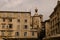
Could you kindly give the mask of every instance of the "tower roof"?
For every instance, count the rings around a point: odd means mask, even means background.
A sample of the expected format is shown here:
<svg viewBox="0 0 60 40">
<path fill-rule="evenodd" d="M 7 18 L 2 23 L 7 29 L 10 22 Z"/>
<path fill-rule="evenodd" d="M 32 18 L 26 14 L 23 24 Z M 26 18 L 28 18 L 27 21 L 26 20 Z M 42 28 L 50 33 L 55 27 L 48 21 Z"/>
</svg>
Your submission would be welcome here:
<svg viewBox="0 0 60 40">
<path fill-rule="evenodd" d="M 38 16 L 38 12 L 37 14 L 38 10 L 36 7 L 34 16 Z"/>
<path fill-rule="evenodd" d="M 36 14 L 38 11 L 37 7 L 35 10 Z"/>
</svg>

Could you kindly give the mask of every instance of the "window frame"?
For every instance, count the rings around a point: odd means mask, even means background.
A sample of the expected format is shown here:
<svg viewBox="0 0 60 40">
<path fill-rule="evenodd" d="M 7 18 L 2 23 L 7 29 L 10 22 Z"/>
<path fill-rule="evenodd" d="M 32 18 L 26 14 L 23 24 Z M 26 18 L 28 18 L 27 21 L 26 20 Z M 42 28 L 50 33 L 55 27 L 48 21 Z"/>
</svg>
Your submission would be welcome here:
<svg viewBox="0 0 60 40">
<path fill-rule="evenodd" d="M 24 36 L 27 36 L 27 32 L 24 32 Z"/>
<path fill-rule="evenodd" d="M 27 29 L 29 27 L 26 25 L 24 25 L 24 29 Z"/>
</svg>

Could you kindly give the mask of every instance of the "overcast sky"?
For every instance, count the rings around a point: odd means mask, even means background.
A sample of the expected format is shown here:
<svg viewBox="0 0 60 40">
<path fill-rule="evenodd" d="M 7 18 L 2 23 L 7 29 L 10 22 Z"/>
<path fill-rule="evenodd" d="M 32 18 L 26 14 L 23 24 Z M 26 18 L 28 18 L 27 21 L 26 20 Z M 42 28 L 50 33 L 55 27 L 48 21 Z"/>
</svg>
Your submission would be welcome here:
<svg viewBox="0 0 60 40">
<path fill-rule="evenodd" d="M 9 11 L 7 10 L 12 11 L 31 11 L 33 16 L 34 12 L 34 9 L 37 8 L 39 10 L 38 13 L 43 15 L 44 16 L 44 20 L 48 19 L 50 14 L 51 14 L 53 10 L 57 4 L 57 1 L 59 0 L 0 0 L 0 11 Z"/>
</svg>

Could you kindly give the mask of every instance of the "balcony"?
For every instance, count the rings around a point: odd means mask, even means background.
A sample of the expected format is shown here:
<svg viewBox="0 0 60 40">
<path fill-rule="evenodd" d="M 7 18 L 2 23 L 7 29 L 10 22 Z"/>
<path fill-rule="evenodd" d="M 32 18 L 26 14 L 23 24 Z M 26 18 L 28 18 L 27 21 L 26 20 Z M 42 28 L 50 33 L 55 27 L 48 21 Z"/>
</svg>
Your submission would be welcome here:
<svg viewBox="0 0 60 40">
<path fill-rule="evenodd" d="M 37 32 L 38 30 L 38 28 L 31 28 L 31 31 L 33 31 Z"/>
<path fill-rule="evenodd" d="M 0 29 L 0 31 L 4 31 L 5 33 L 5 31 L 9 32 L 13 32 L 15 30 L 11 29 L 7 30 L 9 29 Z"/>
<path fill-rule="evenodd" d="M 1 35 L 0 34 L 0 38 L 8 38 L 12 37 L 10 38 L 14 37 L 11 35 L 10 37 L 9 35 L 7 36 L 3 35 L 5 36 Z"/>
</svg>

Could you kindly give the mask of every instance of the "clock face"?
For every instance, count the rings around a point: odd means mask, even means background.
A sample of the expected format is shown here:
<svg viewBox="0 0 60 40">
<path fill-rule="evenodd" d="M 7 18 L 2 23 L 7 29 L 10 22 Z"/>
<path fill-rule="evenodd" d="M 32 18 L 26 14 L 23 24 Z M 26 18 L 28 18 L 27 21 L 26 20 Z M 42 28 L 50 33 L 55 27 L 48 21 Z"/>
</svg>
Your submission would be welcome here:
<svg viewBox="0 0 60 40">
<path fill-rule="evenodd" d="M 34 24 L 37 25 L 39 24 L 39 20 L 34 20 Z"/>
</svg>

